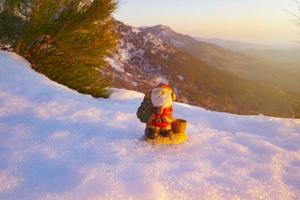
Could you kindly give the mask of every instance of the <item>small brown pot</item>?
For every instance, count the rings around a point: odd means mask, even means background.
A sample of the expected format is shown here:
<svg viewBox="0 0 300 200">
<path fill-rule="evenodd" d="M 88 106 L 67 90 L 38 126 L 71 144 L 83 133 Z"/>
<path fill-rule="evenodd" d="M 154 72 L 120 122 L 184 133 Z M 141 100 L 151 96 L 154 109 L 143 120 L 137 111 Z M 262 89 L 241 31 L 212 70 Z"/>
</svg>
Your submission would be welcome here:
<svg viewBox="0 0 300 200">
<path fill-rule="evenodd" d="M 172 124 L 172 128 L 174 133 L 185 133 L 185 132 L 187 125 L 187 121 L 182 119 L 176 119 Z"/>
</svg>

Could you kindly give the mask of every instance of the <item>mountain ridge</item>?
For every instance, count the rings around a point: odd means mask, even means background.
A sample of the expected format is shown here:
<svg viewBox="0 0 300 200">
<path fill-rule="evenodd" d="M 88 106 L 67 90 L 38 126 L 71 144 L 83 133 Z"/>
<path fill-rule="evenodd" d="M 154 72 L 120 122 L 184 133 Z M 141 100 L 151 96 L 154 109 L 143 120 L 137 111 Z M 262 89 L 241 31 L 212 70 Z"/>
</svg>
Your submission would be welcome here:
<svg viewBox="0 0 300 200">
<path fill-rule="evenodd" d="M 114 87 L 122 87 L 127 89 L 131 89 L 146 93 L 157 84 L 160 82 L 166 82 L 173 86 L 179 97 L 179 101 L 205 107 L 206 108 L 212 110 L 242 114 L 257 114 L 262 113 L 268 115 L 290 117 L 295 117 L 299 113 L 297 99 L 293 99 L 281 89 L 266 83 L 243 78 L 238 76 L 230 71 L 218 68 L 185 50 L 182 46 L 189 42 L 195 40 L 189 36 L 184 35 L 185 40 L 180 43 L 175 43 L 151 33 L 147 27 L 139 28 L 132 27 L 121 22 L 116 22 L 117 31 L 120 35 L 120 41 L 119 46 L 116 51 L 108 60 L 110 64 L 106 72 L 108 76 L 112 77 L 112 83 Z M 215 45 L 205 43 L 206 47 L 222 51 L 224 55 L 229 52 L 224 49 Z M 177 37 L 177 33 L 171 32 Z M 163 26 L 155 26 L 160 28 Z M 160 35 L 167 35 L 162 33 Z"/>
</svg>

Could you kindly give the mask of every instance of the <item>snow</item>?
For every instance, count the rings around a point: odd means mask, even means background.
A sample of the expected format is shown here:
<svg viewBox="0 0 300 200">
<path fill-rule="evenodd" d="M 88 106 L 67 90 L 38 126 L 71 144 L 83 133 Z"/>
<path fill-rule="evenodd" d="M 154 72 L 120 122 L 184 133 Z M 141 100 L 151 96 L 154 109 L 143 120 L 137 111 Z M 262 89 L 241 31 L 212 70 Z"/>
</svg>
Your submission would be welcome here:
<svg viewBox="0 0 300 200">
<path fill-rule="evenodd" d="M 181 81 L 185 80 L 184 79 L 184 77 L 180 75 L 177 75 L 177 78 Z"/>
<path fill-rule="evenodd" d="M 106 62 L 108 62 L 112 68 L 113 68 L 117 71 L 123 73 L 125 72 L 124 68 L 120 66 L 123 66 L 119 64 L 121 63 L 118 61 L 118 58 L 114 58 L 108 57 L 106 58 Z"/>
<path fill-rule="evenodd" d="M 49 80 L 44 76 L 33 71 L 28 63 L 15 54 L 0 51 L 0 199 L 29 199 L 68 199 L 72 200 L 83 199 L 276 199 L 300 199 L 300 120 L 274 118 L 262 116 L 242 116 L 208 111 L 201 108 L 179 103 L 174 104 L 175 117 L 187 119 L 189 123 L 188 130 L 189 142 L 178 146 L 152 146 L 139 140 L 145 128 L 137 119 L 135 113 L 143 98 L 143 94 L 137 92 L 120 89 L 112 89 L 110 99 L 97 99 L 76 92 Z"/>
<path fill-rule="evenodd" d="M 161 83 L 169 84 L 168 83 L 168 81 L 164 76 L 160 75 L 162 76 L 158 76 L 154 77 L 152 81 L 155 83 L 152 85 L 156 85 L 155 86 Z"/>
<path fill-rule="evenodd" d="M 141 32 L 139 29 L 134 27 L 135 28 L 132 28 L 133 33 L 137 34 Z"/>
</svg>

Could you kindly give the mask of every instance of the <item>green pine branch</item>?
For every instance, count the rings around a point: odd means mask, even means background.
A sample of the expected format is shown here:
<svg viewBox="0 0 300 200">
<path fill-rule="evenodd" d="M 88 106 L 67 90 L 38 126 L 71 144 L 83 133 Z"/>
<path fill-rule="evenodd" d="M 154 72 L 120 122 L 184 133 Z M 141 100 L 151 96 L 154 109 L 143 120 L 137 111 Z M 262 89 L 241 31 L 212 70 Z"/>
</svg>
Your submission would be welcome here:
<svg viewBox="0 0 300 200">
<path fill-rule="evenodd" d="M 0 44 L 2 44 L 2 48 L 9 46 L 12 50 L 21 55 L 31 62 L 34 69 L 46 75 L 51 79 L 83 93 L 91 94 L 96 97 L 103 97 L 107 96 L 107 89 L 109 85 L 109 80 L 102 75 L 101 70 L 106 64 L 105 57 L 109 55 L 116 45 L 117 39 L 114 29 L 114 23 L 111 16 L 117 6 L 117 2 L 112 0 L 29 0 L 0 0 L 0 26 L 5 28 L 0 30 Z"/>
</svg>

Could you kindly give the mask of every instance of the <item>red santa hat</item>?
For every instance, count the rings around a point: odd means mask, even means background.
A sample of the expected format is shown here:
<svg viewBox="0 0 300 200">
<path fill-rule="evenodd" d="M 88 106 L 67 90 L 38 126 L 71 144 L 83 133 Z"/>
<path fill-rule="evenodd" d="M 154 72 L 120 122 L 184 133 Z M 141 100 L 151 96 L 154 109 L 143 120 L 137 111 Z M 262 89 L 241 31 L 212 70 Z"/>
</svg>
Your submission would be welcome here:
<svg viewBox="0 0 300 200">
<path fill-rule="evenodd" d="M 158 88 L 163 88 L 168 89 L 171 93 L 173 101 L 177 100 L 176 99 L 176 96 L 173 90 L 168 84 L 164 83 L 160 83 L 157 87 Z"/>
<path fill-rule="evenodd" d="M 165 83 L 160 83 L 157 87 L 159 87 L 171 90 L 173 89 L 167 84 Z"/>
</svg>

